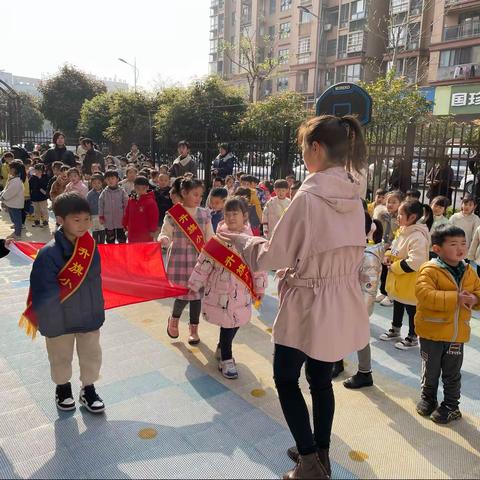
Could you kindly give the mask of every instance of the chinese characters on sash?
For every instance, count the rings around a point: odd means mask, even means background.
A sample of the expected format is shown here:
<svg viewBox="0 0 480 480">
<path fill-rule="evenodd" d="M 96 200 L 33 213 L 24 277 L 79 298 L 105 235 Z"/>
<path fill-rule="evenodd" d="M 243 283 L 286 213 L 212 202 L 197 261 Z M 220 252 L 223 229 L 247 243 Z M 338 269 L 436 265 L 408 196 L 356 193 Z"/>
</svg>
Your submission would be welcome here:
<svg viewBox="0 0 480 480">
<path fill-rule="evenodd" d="M 201 252 L 205 244 L 203 233 L 194 219 L 181 204 L 177 203 L 172 208 L 168 210 L 168 212 L 177 225 L 192 243 L 199 254 Z"/>
</svg>

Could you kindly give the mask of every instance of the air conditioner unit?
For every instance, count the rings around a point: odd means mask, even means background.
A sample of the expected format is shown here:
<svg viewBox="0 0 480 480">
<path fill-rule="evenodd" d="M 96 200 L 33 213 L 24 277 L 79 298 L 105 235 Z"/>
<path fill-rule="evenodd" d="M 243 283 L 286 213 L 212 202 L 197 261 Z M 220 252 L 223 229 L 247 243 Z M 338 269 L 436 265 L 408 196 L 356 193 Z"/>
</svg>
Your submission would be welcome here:
<svg viewBox="0 0 480 480">
<path fill-rule="evenodd" d="M 324 31 L 326 31 L 327 32 L 332 30 L 332 24 L 325 24 L 324 27 Z"/>
</svg>

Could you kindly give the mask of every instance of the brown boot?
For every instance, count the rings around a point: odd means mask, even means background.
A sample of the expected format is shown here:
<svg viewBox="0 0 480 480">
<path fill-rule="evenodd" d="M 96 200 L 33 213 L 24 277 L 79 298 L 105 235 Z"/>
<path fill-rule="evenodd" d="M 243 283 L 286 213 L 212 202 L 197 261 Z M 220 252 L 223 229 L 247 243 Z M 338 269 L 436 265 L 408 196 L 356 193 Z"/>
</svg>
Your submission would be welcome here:
<svg viewBox="0 0 480 480">
<path fill-rule="evenodd" d="M 328 476 L 331 477 L 331 466 L 329 456 L 329 449 L 319 449 L 318 451 L 318 455 L 321 462 L 327 472 Z"/>
<path fill-rule="evenodd" d="M 321 462 L 325 468 L 329 476 L 331 476 L 331 468 L 329 456 L 329 449 L 319 449 L 318 454 Z M 298 463 L 300 455 L 296 446 L 291 446 L 287 451 L 288 456 L 294 463 Z"/>
<path fill-rule="evenodd" d="M 171 316 L 168 320 L 167 329 L 167 333 L 169 337 L 173 339 L 177 339 L 179 336 L 179 318 L 176 318 Z"/>
<path fill-rule="evenodd" d="M 201 342 L 198 334 L 198 324 L 189 324 L 189 327 L 190 335 L 188 339 L 188 343 L 191 345 L 195 345 Z"/>
<path fill-rule="evenodd" d="M 330 478 L 317 453 L 313 453 L 308 455 L 300 455 L 298 464 L 296 465 L 294 469 L 284 474 L 283 479 L 328 479 Z"/>
</svg>

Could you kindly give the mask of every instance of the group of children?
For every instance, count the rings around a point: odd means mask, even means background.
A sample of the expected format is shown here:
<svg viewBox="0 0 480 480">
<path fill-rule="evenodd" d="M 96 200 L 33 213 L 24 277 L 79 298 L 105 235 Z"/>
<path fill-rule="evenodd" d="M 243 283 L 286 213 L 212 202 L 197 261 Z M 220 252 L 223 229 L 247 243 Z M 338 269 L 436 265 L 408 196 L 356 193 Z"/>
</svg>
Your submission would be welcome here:
<svg viewBox="0 0 480 480">
<path fill-rule="evenodd" d="M 480 219 L 474 212 L 476 205 L 474 199 L 468 195 L 463 196 L 461 211 L 447 219 L 446 214 L 449 200 L 444 197 L 435 197 L 428 206 L 419 202 L 419 192 L 409 190 L 405 199 L 402 192 L 377 190 L 374 202 L 365 206 L 366 224 L 366 233 L 371 245 L 367 247 L 360 278 L 369 313 L 373 313 L 373 299 L 385 306 L 393 305 L 393 321 L 390 329 L 380 335 L 380 340 L 389 341 L 394 340 L 396 349 L 407 350 L 419 345 L 422 361 L 422 384 L 421 399 L 417 406 L 419 415 L 428 416 L 435 422 L 445 424 L 462 416 L 459 409 L 461 369 L 463 358 L 463 346 L 470 338 L 470 321 L 472 308 L 480 308 L 480 280 L 477 273 L 477 261 L 479 257 Z M 359 364 L 357 373 L 343 383 L 346 388 L 356 389 L 372 385 L 370 345 L 358 353 Z M 436 400 L 440 375 L 444 385 L 444 399 L 440 406 Z M 405 310 L 409 318 L 408 335 L 402 339 L 401 330 Z M 343 361 L 335 363 L 333 377 L 338 376 L 343 370 Z"/>
<path fill-rule="evenodd" d="M 198 326 L 201 314 L 206 321 L 220 327 L 216 356 L 222 375 L 229 379 L 238 378 L 238 372 L 232 352 L 232 344 L 238 329 L 250 321 L 252 305 L 261 300 L 267 285 L 267 273 L 252 272 L 232 244 L 219 239 L 214 233 L 261 235 L 270 238 L 300 186 L 292 177 L 269 184 L 246 174 L 215 179 L 205 208 L 201 207 L 204 196 L 204 185 L 189 174 L 171 181 L 166 166 L 158 170 L 126 166 L 122 182 L 117 170 L 110 168 L 104 174 L 94 170 L 86 184 L 78 168 L 52 163 L 53 177 L 48 177 L 40 160 L 27 173 L 22 162 L 8 158 L 9 179 L 0 195 L 0 199 L 8 208 L 15 230 L 15 238 L 20 238 L 27 180 L 35 214 L 34 226 L 48 226 L 47 198 L 51 200 L 59 229 L 55 233 L 55 241 L 41 252 L 34 264 L 31 280 L 33 306 L 38 318 L 40 332 L 46 336 L 53 381 L 57 384 L 56 398 L 58 409 L 69 410 L 75 408 L 70 382 L 71 366 L 65 364 L 65 358 L 71 358 L 74 342 L 82 346 L 79 350 L 82 383 L 81 402 L 91 412 L 102 412 L 105 406 L 93 387 L 102 363 L 98 331 L 104 320 L 103 311 L 92 305 L 88 327 L 67 317 L 67 302 L 61 305 L 58 292 L 43 280 L 47 274 L 56 280 L 75 244 L 90 230 L 96 243 L 148 242 L 158 240 L 167 250 L 167 272 L 169 280 L 188 289 L 187 294 L 175 300 L 167 325 L 167 334 L 174 339 L 180 336 L 179 321 L 185 307 L 189 306 L 189 344 L 200 343 Z M 460 212 L 447 219 L 448 198 L 436 196 L 428 207 L 420 203 L 418 192 L 409 191 L 405 199 L 401 192 L 377 190 L 373 203 L 365 206 L 365 235 L 367 242 L 360 280 L 370 315 L 375 300 L 384 306 L 393 305 L 392 327 L 380 336 L 381 340 L 395 340 L 397 349 L 408 350 L 420 344 L 422 360 L 422 395 L 416 411 L 441 424 L 459 418 L 460 376 L 464 344 L 469 338 L 471 309 L 479 305 L 480 283 L 476 269 L 480 261 L 480 218 L 474 214 L 475 201 L 466 194 Z M 343 383 L 346 388 L 356 389 L 373 385 L 370 348 L 368 344 L 358 354 L 358 372 Z M 88 298 L 102 296 L 94 273 L 99 266 L 97 251 L 93 252 L 94 261 L 78 292 Z M 444 381 L 445 401 L 438 407 L 437 390 L 440 373 Z M 409 319 L 408 335 L 402 339 L 401 330 L 405 310 Z M 343 371 L 343 360 L 334 365 L 333 377 Z M 52 330 L 52 311 L 57 313 L 58 330 Z"/>
</svg>

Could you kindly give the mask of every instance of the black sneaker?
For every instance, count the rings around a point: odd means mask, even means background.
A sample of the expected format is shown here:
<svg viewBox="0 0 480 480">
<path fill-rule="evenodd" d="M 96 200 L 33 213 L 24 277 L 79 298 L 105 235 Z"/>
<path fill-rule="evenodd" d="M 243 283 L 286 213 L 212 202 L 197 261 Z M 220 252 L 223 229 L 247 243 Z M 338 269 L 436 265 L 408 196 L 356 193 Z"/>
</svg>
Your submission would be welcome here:
<svg viewBox="0 0 480 480">
<path fill-rule="evenodd" d="M 437 401 L 430 401 L 423 399 L 422 399 L 417 403 L 416 408 L 416 410 L 419 415 L 424 416 L 429 416 L 434 412 L 438 405 Z"/>
<path fill-rule="evenodd" d="M 102 413 L 105 409 L 105 405 L 103 401 L 96 392 L 94 385 L 90 385 L 85 387 L 81 389 L 79 401 L 89 412 L 94 413 Z"/>
<path fill-rule="evenodd" d="M 461 419 L 462 415 L 458 408 L 452 409 L 444 405 L 440 405 L 430 416 L 431 420 L 439 424 L 447 424 L 454 420 Z"/>
<path fill-rule="evenodd" d="M 339 361 L 334 363 L 332 371 L 332 379 L 337 378 L 344 370 L 344 365 L 343 360 L 341 360 Z"/>
<path fill-rule="evenodd" d="M 49 226 L 49 222 L 47 221 L 43 221 L 43 227 L 48 227 Z"/>
<path fill-rule="evenodd" d="M 76 406 L 73 397 L 71 385 L 70 382 L 62 385 L 57 385 L 56 390 L 56 405 L 59 410 L 64 411 L 70 411 L 75 410 Z"/>
<path fill-rule="evenodd" d="M 40 227 L 40 223 L 39 221 L 35 221 L 32 225 L 32 227 Z"/>
<path fill-rule="evenodd" d="M 372 373 L 367 373 L 357 372 L 357 373 L 343 382 L 344 387 L 350 389 L 358 389 L 373 386 L 373 380 Z"/>
</svg>

